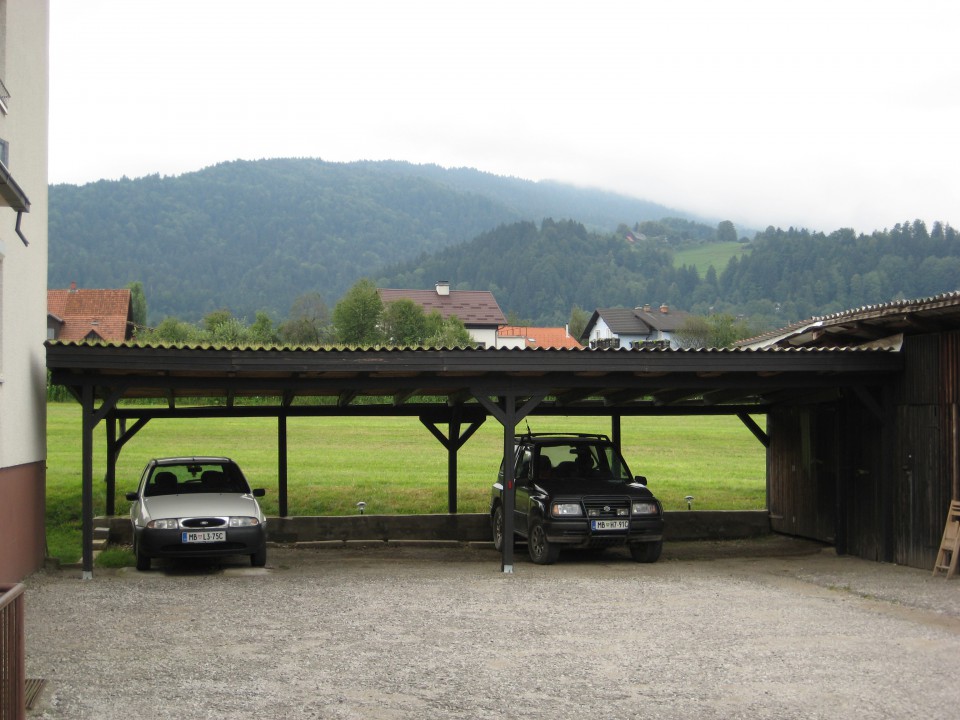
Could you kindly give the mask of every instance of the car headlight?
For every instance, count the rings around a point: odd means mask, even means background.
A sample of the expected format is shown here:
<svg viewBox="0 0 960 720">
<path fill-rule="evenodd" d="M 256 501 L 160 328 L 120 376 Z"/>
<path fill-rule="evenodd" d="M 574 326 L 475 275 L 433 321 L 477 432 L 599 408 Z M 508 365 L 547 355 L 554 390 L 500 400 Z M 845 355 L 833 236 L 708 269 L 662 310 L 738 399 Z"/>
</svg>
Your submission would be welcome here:
<svg viewBox="0 0 960 720">
<path fill-rule="evenodd" d="M 552 504 L 551 512 L 553 516 L 561 517 L 582 516 L 582 509 L 579 503 L 573 502 L 558 502 Z"/>
<path fill-rule="evenodd" d="M 259 520 L 255 517 L 241 516 L 229 517 L 229 527 L 247 527 L 259 525 Z"/>
<path fill-rule="evenodd" d="M 635 515 L 655 515 L 659 514 L 659 510 L 657 504 L 653 502 L 634 502 L 632 508 L 632 513 Z"/>
<path fill-rule="evenodd" d="M 151 529 L 166 530 L 177 529 L 179 526 L 179 520 L 176 518 L 165 518 L 163 519 L 159 519 L 153 520 L 147 523 L 146 527 Z"/>
</svg>

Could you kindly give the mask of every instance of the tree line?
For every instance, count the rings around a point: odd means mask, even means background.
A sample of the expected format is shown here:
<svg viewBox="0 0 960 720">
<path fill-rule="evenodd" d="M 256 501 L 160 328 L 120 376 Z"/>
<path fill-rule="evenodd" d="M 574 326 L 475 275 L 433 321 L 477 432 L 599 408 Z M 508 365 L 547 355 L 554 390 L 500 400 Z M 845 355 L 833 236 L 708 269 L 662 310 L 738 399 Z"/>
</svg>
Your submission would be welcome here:
<svg viewBox="0 0 960 720">
<path fill-rule="evenodd" d="M 134 320 L 136 326 L 135 339 L 136 343 L 187 345 L 207 344 L 255 347 L 284 346 L 317 347 L 333 346 L 338 347 L 468 347 L 474 343 L 463 322 L 457 317 L 443 318 L 437 310 L 426 314 L 421 306 L 406 298 L 383 304 L 376 286 L 370 279 L 362 278 L 347 291 L 331 312 L 318 292 L 310 292 L 299 296 L 294 302 L 286 320 L 276 325 L 266 312 L 257 312 L 254 321 L 249 324 L 226 308 L 210 312 L 197 325 L 169 315 L 154 328 L 139 324 L 145 310 L 145 300 L 139 282 L 131 285 L 132 294 L 136 296 Z"/>
</svg>

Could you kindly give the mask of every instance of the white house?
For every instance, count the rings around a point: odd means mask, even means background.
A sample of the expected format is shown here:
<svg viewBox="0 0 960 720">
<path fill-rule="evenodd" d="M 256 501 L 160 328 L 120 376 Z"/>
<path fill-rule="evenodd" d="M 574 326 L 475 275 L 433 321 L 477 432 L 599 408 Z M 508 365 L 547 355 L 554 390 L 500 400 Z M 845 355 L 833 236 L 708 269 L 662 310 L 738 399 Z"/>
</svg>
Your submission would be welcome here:
<svg viewBox="0 0 960 720">
<path fill-rule="evenodd" d="M 690 315 L 686 312 L 671 309 L 668 305 L 663 304 L 656 308 L 646 305 L 634 308 L 615 308 L 599 309 L 594 312 L 580 337 L 580 341 L 592 348 L 631 348 L 660 345 L 677 349 L 678 345 L 673 339 L 673 335 Z"/>
<path fill-rule="evenodd" d="M 0 0 L 0 583 L 16 582 L 40 567 L 44 559 L 46 428 L 46 365 L 44 343 L 46 337 L 47 215 L 48 42 L 49 0 Z"/>
</svg>

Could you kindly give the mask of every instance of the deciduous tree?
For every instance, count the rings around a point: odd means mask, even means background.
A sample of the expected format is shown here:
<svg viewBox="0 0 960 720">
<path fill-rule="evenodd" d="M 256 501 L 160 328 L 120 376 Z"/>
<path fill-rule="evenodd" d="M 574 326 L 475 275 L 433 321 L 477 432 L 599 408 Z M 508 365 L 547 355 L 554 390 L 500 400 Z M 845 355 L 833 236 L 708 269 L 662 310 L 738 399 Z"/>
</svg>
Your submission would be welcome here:
<svg viewBox="0 0 960 720">
<path fill-rule="evenodd" d="M 379 328 L 383 309 L 383 305 L 373 281 L 363 277 L 352 286 L 334 308 L 333 319 L 337 340 L 345 345 L 368 346 L 379 344 L 383 339 Z"/>
</svg>

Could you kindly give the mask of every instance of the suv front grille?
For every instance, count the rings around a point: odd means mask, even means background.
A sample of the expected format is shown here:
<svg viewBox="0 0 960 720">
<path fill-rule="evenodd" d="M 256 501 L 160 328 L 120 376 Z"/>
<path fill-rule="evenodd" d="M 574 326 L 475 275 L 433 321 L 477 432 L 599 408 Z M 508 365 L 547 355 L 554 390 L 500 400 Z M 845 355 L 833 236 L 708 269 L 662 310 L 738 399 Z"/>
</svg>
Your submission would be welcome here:
<svg viewBox="0 0 960 720">
<path fill-rule="evenodd" d="M 588 496 L 583 499 L 588 518 L 607 518 L 628 517 L 630 504 L 629 498 L 625 497 L 604 497 Z M 623 509 L 627 508 L 627 515 L 618 515 L 618 509 Z M 591 510 L 597 511 L 597 514 L 592 514 Z"/>
</svg>

